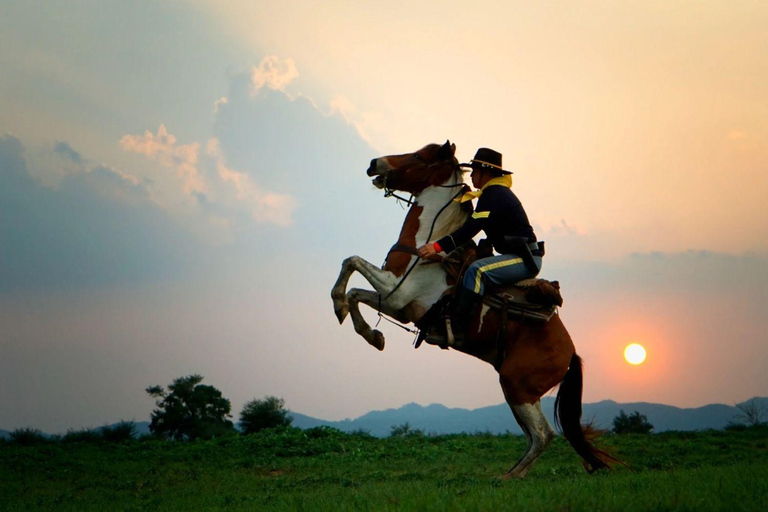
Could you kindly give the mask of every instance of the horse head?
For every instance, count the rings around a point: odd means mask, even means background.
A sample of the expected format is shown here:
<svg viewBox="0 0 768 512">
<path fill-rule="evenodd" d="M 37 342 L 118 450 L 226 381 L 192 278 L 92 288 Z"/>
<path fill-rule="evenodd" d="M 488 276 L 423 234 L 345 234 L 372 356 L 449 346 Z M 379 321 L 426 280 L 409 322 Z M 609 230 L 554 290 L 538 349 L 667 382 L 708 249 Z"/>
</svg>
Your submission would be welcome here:
<svg viewBox="0 0 768 512">
<path fill-rule="evenodd" d="M 374 177 L 373 183 L 378 189 L 403 191 L 417 196 L 427 187 L 440 185 L 446 182 L 454 173 L 459 172 L 458 161 L 455 157 L 456 145 L 446 141 L 444 145 L 436 144 L 429 144 L 415 152 L 397 155 L 392 155 L 373 159 L 367 171 L 368 176 Z"/>
</svg>

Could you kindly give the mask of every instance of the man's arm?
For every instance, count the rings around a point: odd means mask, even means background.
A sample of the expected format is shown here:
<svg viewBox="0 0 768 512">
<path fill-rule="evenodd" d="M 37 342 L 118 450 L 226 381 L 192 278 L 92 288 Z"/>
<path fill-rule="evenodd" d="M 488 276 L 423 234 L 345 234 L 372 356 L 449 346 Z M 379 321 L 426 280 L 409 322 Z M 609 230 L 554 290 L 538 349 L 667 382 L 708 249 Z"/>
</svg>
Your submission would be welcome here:
<svg viewBox="0 0 768 512">
<path fill-rule="evenodd" d="M 490 215 L 490 211 L 475 211 L 472 215 L 462 226 L 452 233 L 440 239 L 436 242 L 427 244 L 418 249 L 419 256 L 424 259 L 429 259 L 439 252 L 449 253 L 459 246 L 465 243 L 471 239 L 484 228 Z"/>
</svg>

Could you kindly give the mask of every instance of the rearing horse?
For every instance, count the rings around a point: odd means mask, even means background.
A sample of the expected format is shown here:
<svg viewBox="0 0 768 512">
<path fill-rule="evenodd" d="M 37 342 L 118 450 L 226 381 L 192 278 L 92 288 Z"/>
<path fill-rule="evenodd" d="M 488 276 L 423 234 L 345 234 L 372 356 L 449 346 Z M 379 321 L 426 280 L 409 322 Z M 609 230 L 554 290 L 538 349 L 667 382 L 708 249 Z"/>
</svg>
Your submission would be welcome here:
<svg viewBox="0 0 768 512">
<path fill-rule="evenodd" d="M 454 200 L 462 191 L 462 174 L 455 156 L 455 146 L 448 141 L 444 145 L 430 144 L 413 153 L 387 156 L 372 160 L 367 175 L 374 177 L 374 185 L 389 192 L 398 191 L 412 194 L 414 198 L 403 225 L 398 241 L 389 252 L 384 268 L 379 268 L 358 256 L 352 256 L 344 260 L 340 274 L 331 294 L 336 315 L 341 324 L 350 313 L 356 331 L 377 349 L 384 350 L 384 338 L 380 331 L 371 329 L 358 309 L 361 302 L 401 322 L 416 322 L 441 296 L 449 287 L 448 275 L 441 265 L 419 260 L 414 250 L 427 242 L 448 235 L 464 223 L 470 212 Z M 502 343 L 495 343 L 502 318 L 499 312 L 484 306 L 470 323 L 466 343 L 459 350 L 490 363 L 502 361 L 499 370 L 500 382 L 505 398 L 528 441 L 527 451 L 502 478 L 523 478 L 556 435 L 541 409 L 540 398 L 560 383 L 555 406 L 555 418 L 565 437 L 582 458 L 588 471 L 606 468 L 613 457 L 592 445 L 588 439 L 595 433 L 590 428 L 581 426 L 582 363 L 558 314 L 545 324 L 507 320 Z M 345 289 L 354 270 L 360 272 L 376 290 Z"/>
</svg>

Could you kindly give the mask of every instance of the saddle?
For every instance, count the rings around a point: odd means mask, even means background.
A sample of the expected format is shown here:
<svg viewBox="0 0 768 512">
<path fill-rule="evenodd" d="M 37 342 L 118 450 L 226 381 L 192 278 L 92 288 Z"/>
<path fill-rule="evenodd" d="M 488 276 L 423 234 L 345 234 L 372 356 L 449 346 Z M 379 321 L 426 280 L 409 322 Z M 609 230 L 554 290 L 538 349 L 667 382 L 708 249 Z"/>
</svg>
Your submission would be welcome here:
<svg viewBox="0 0 768 512">
<path fill-rule="evenodd" d="M 529 278 L 509 286 L 499 287 L 488 287 L 481 303 L 492 309 L 499 310 L 503 319 L 500 326 L 499 337 L 503 335 L 507 318 L 537 323 L 546 323 L 556 314 L 557 310 L 563 303 L 559 282 L 535 278 Z M 425 339 L 430 343 L 446 348 L 451 345 L 454 338 L 451 326 L 449 307 L 453 293 L 450 289 L 415 325 L 422 331 L 414 343 L 417 349 Z M 442 262 L 456 287 L 458 286 L 468 266 L 477 258 L 478 249 L 473 242 L 467 246 L 459 248 Z"/>
<path fill-rule="evenodd" d="M 547 323 L 556 312 L 557 308 L 562 306 L 563 302 L 558 281 L 552 281 L 536 278 L 531 278 L 516 283 L 511 286 L 489 289 L 482 302 L 490 308 L 501 310 L 506 307 L 508 317 L 517 317 L 523 319 Z"/>
</svg>

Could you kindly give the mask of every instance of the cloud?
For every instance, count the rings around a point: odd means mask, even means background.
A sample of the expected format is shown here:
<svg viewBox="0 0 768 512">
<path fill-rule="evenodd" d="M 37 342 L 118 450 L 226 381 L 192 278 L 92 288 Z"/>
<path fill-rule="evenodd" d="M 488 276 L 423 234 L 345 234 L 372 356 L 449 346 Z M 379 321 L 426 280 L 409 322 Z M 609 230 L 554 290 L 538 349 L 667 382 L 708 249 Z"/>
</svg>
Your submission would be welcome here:
<svg viewBox="0 0 768 512">
<path fill-rule="evenodd" d="M 259 65 L 253 68 L 251 72 L 252 94 L 257 94 L 264 87 L 271 89 L 285 92 L 286 87 L 299 76 L 298 70 L 293 60 L 289 58 L 281 59 L 276 56 L 268 56 L 263 58 Z"/>
<path fill-rule="evenodd" d="M 0 291 L 106 285 L 129 282 L 134 283 L 167 279 L 183 274 L 195 258 L 189 255 L 203 254 L 204 249 L 162 209 L 151 200 L 149 190 L 135 178 L 104 166 L 66 175 L 57 188 L 43 186 L 32 177 L 24 157 L 24 148 L 20 140 L 11 136 L 0 137 L 0 262 Z"/>
<path fill-rule="evenodd" d="M 68 159 L 72 162 L 78 165 L 83 165 L 85 161 L 78 152 L 73 149 L 68 143 L 59 141 L 55 144 L 54 148 L 54 152 Z"/>
<path fill-rule="evenodd" d="M 146 130 L 144 136 L 126 135 L 121 138 L 120 145 L 126 151 L 138 153 L 143 155 L 167 168 L 172 169 L 182 181 L 184 190 L 187 194 L 205 192 L 206 188 L 202 177 L 197 167 L 198 161 L 199 143 L 176 145 L 176 137 L 169 133 L 165 126 L 161 124 L 156 135 Z"/>
<path fill-rule="evenodd" d="M 341 115 L 324 113 L 308 98 L 298 95 L 292 98 L 282 92 L 265 87 L 257 96 L 251 95 L 252 82 L 250 72 L 233 76 L 227 96 L 229 103 L 216 117 L 214 133 L 221 151 L 226 157 L 226 167 L 248 175 L 263 190 L 275 191 L 295 197 L 299 204 L 294 211 L 292 227 L 304 242 L 318 251 L 335 254 L 342 258 L 361 248 L 382 245 L 390 246 L 396 240 L 403 214 L 401 210 L 388 210 L 396 204 L 381 199 L 379 190 L 374 189 L 365 173 L 371 158 L 377 154 Z M 262 203 L 264 216 L 281 206 L 280 197 L 269 197 Z M 385 237 L 379 230 L 386 225 Z M 383 253 L 387 250 L 375 248 Z"/>
<path fill-rule="evenodd" d="M 214 102 L 214 113 L 218 113 L 220 108 L 221 108 L 221 105 L 225 105 L 228 104 L 228 97 L 224 96 Z"/>
<path fill-rule="evenodd" d="M 218 139 L 214 138 L 207 141 L 207 154 L 215 159 L 218 177 L 233 188 L 235 193 L 235 200 L 250 209 L 253 218 L 261 223 L 266 222 L 275 224 L 279 226 L 289 226 L 292 221 L 292 213 L 297 205 L 297 200 L 292 196 L 285 194 L 279 194 L 263 190 L 255 185 L 248 174 L 235 171 L 227 167 Z"/>
<path fill-rule="evenodd" d="M 373 146 L 375 146 L 371 135 L 371 131 L 379 132 L 382 128 L 384 124 L 381 114 L 369 112 L 361 112 L 353 102 L 344 96 L 338 95 L 330 101 L 331 114 L 338 114 L 356 129 L 361 138 Z"/>
<path fill-rule="evenodd" d="M 569 235 L 576 236 L 586 234 L 577 225 L 570 224 L 564 219 L 560 219 L 560 222 L 551 226 L 543 228 L 543 233 L 555 235 Z"/>
</svg>

